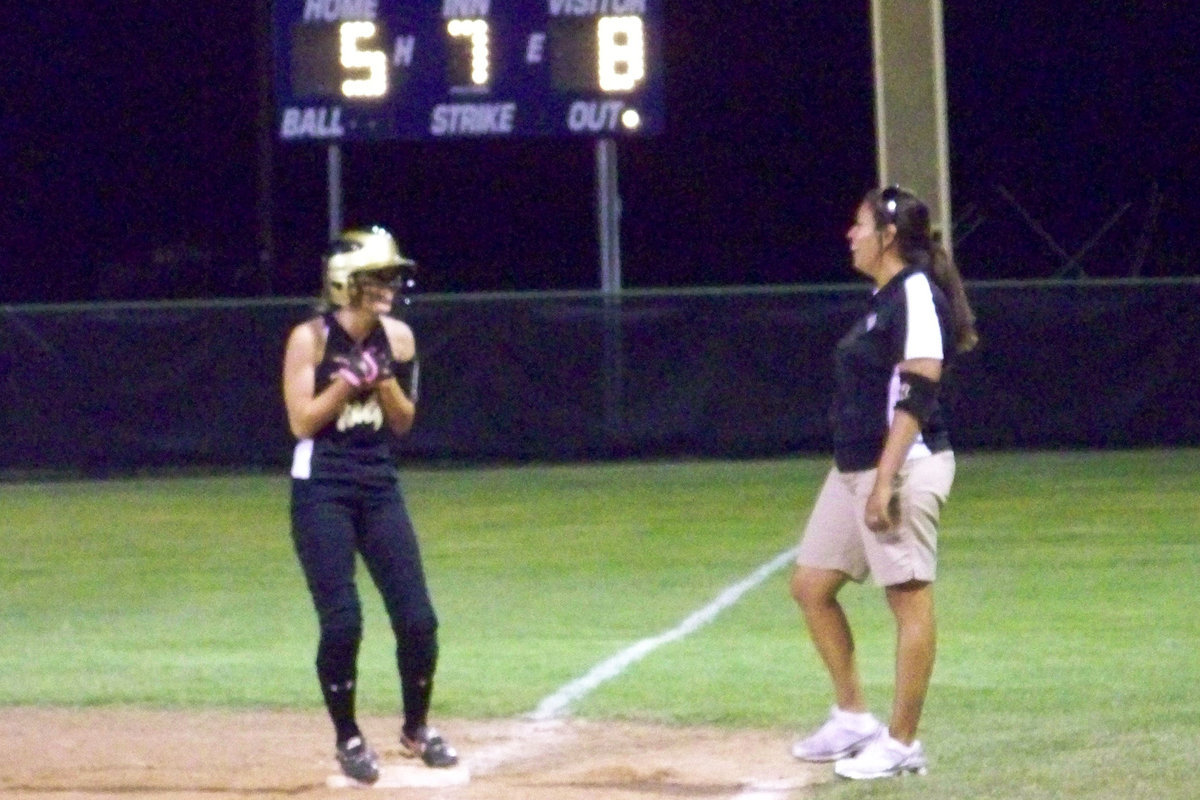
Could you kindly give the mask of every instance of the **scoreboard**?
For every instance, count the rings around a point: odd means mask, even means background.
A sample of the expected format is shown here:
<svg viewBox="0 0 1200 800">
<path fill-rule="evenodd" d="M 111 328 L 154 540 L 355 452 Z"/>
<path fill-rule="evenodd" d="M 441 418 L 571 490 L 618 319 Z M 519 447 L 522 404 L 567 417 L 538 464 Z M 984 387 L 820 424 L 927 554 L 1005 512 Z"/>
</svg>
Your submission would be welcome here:
<svg viewBox="0 0 1200 800">
<path fill-rule="evenodd" d="M 274 0 L 272 9 L 276 134 L 281 141 L 318 141 L 553 136 L 629 138 L 656 134 L 664 130 L 662 0 Z"/>
</svg>

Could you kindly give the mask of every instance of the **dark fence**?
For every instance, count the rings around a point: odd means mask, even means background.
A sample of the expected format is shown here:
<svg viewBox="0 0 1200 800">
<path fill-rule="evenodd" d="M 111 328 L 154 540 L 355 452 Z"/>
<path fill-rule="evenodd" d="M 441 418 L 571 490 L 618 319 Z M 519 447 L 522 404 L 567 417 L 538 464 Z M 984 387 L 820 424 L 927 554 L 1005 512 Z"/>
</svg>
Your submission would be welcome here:
<svg viewBox="0 0 1200 800">
<path fill-rule="evenodd" d="M 617 299 L 589 293 L 417 297 L 404 313 L 417 333 L 422 362 L 420 415 L 413 433 L 397 445 L 404 460 L 565 460 L 674 456 L 743 457 L 826 451 L 831 348 L 866 302 L 865 287 L 840 286 L 680 292 L 627 292 Z M 287 331 L 311 312 L 306 300 L 259 302 L 0 307 L 0 472 L 17 475 L 41 472 L 108 474 L 168 468 L 283 468 L 292 449 L 280 397 L 281 358 Z M 1080 282 L 970 285 L 983 339 L 980 349 L 962 359 L 948 384 L 958 449 L 1200 445 L 1200 282 Z"/>
</svg>

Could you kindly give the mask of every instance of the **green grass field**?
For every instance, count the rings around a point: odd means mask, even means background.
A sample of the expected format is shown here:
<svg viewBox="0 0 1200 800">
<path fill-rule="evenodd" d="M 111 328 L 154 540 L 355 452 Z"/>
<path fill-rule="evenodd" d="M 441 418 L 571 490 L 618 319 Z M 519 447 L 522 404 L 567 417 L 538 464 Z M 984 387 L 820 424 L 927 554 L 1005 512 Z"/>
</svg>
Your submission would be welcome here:
<svg viewBox="0 0 1200 800">
<path fill-rule="evenodd" d="M 962 454 L 954 493 L 945 511 L 938 588 L 940 650 L 922 733 L 934 767 L 922 781 L 831 784 L 821 796 L 956 798 L 1191 798 L 1200 740 L 1200 621 L 1195 587 L 1200 586 L 1200 450 Z M 779 460 L 404 470 L 405 490 L 422 542 L 443 633 L 435 715 L 505 718 L 528 713 L 545 697 L 623 648 L 673 627 L 726 588 L 791 546 L 827 467 L 825 458 Z M 316 621 L 287 534 L 287 479 L 273 475 L 0 484 L 0 705 L 319 708 L 312 663 Z M 692 636 L 661 648 L 582 699 L 572 711 L 579 716 L 777 728 L 783 748 L 794 732 L 820 721 L 831 703 L 826 678 L 805 636 L 782 570 Z M 876 710 L 885 714 L 890 700 L 892 630 L 878 589 L 849 586 L 844 596 L 857 633 L 862 669 Z M 391 713 L 398 703 L 390 630 L 370 581 L 362 585 L 368 625 L 360 663 L 361 708 Z"/>
</svg>

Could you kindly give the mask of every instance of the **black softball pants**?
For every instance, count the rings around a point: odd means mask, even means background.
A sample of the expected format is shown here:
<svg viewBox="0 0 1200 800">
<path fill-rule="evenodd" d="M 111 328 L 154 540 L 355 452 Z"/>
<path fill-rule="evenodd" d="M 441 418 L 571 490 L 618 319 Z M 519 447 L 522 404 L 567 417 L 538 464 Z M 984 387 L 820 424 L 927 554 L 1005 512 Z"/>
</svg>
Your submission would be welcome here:
<svg viewBox="0 0 1200 800">
<path fill-rule="evenodd" d="M 320 632 L 316 667 L 328 704 L 330 687 L 354 685 L 359 644 L 362 637 L 362 608 L 355 580 L 356 552 L 361 557 L 383 599 L 396 639 L 396 654 L 405 717 L 404 730 L 410 733 L 426 723 L 437 656 L 437 621 L 427 587 L 417 539 L 398 485 L 362 485 L 355 482 L 292 480 L 291 516 L 293 541 L 318 617 Z"/>
</svg>

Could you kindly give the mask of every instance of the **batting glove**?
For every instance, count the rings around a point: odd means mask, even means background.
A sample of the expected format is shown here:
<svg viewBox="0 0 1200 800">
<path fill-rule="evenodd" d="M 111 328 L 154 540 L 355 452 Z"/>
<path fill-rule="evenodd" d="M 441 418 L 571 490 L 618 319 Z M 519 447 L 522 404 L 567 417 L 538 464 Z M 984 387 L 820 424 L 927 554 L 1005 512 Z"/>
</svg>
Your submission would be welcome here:
<svg viewBox="0 0 1200 800">
<path fill-rule="evenodd" d="M 338 356 L 333 359 L 338 366 L 335 374 L 355 388 L 370 386 L 390 374 L 391 367 L 390 359 L 372 348 L 365 350 L 357 350 L 352 352 L 347 356 Z"/>
</svg>

